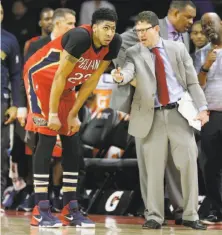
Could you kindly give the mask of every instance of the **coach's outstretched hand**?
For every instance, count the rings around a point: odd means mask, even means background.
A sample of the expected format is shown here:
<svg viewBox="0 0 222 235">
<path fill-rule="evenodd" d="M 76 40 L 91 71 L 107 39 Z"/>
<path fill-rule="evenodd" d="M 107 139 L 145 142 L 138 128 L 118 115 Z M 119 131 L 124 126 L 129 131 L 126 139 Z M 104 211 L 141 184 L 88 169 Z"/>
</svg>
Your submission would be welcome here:
<svg viewBox="0 0 222 235">
<path fill-rule="evenodd" d="M 49 114 L 48 123 L 49 130 L 50 129 L 56 131 L 58 131 L 61 127 L 62 125 L 59 119 L 57 114 Z"/>
<path fill-rule="evenodd" d="M 69 131 L 68 130 L 68 135 L 72 133 L 75 133 L 79 131 L 81 123 L 78 118 L 79 117 L 74 116 L 70 113 L 68 116 L 67 121 L 68 125 L 68 129 Z"/>
</svg>

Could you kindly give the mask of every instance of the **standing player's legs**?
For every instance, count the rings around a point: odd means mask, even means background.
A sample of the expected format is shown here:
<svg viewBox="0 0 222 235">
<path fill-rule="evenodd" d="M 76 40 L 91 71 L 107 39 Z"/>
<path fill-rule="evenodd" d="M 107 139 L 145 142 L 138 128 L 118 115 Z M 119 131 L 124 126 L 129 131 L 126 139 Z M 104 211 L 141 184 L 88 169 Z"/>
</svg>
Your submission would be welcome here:
<svg viewBox="0 0 222 235">
<path fill-rule="evenodd" d="M 60 135 L 63 148 L 63 152 L 62 154 L 63 158 L 62 162 L 63 170 L 63 189 L 62 187 L 63 193 L 63 209 L 60 218 L 64 226 L 68 226 L 66 225 L 77 227 L 95 227 L 95 223 L 85 217 L 79 212 L 76 192 L 78 180 L 79 164 L 79 160 L 82 154 L 83 154 L 81 141 L 80 139 L 79 132 L 71 136 Z"/>
<path fill-rule="evenodd" d="M 56 136 L 52 136 L 41 134 L 39 132 L 39 139 L 35 153 L 33 156 L 33 166 L 35 194 L 35 201 L 36 205 L 33 211 L 31 223 L 32 226 L 47 227 L 59 227 L 63 224 L 55 217 L 51 215 L 50 208 L 50 204 L 48 198 L 49 171 L 50 163 L 52 152 L 56 142 Z"/>
</svg>

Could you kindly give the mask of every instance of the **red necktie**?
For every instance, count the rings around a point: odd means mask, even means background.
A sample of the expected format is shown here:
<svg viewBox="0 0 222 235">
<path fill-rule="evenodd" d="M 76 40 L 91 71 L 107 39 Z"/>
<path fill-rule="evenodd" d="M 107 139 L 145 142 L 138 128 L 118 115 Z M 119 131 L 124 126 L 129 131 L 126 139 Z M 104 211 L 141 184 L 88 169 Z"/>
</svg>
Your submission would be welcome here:
<svg viewBox="0 0 222 235">
<path fill-rule="evenodd" d="M 163 59 L 162 58 L 158 49 L 159 48 L 153 48 L 152 51 L 156 56 L 155 65 L 155 71 L 157 83 L 158 98 L 160 103 L 164 106 L 168 104 L 170 99 L 169 98 L 168 88 L 167 87 L 166 76 Z"/>
</svg>

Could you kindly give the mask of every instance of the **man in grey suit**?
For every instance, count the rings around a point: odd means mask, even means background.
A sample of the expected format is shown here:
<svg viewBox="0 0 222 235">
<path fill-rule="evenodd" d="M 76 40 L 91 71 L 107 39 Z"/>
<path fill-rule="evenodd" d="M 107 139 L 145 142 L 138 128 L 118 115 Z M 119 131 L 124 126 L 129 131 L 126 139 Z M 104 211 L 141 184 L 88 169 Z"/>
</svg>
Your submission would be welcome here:
<svg viewBox="0 0 222 235">
<path fill-rule="evenodd" d="M 192 26 L 194 17 L 196 16 L 196 8 L 192 1 L 183 0 L 183 1 L 173 0 L 169 8 L 168 15 L 163 19 L 159 20 L 160 34 L 163 39 L 167 39 L 176 41 L 180 41 L 184 43 L 189 52 L 189 34 L 187 33 L 188 29 Z M 176 169 L 171 156 L 169 156 L 168 162 L 165 175 L 166 179 L 167 190 L 169 197 L 174 209 L 175 223 L 180 225 L 182 222 L 181 215 L 182 217 L 182 209 L 183 201 L 181 188 L 180 183 L 180 178 L 179 171 Z M 130 85 L 128 84 L 124 86 L 118 86 L 115 90 L 114 88 L 111 103 L 111 107 L 129 114 L 132 101 L 133 94 L 135 89 Z M 122 39 L 122 45 L 118 57 L 114 62 L 122 67 L 124 63 L 126 55 L 126 50 L 130 47 L 135 45 L 138 41 L 138 37 L 136 33 L 131 29 L 121 35 Z M 141 185 L 142 197 L 144 189 L 146 192 L 146 185 Z"/>
<path fill-rule="evenodd" d="M 183 95 L 184 91 L 188 90 L 196 105 L 199 110 L 197 118 L 204 125 L 209 119 L 207 111 L 207 103 L 203 92 L 199 84 L 192 60 L 183 43 L 162 39 L 159 35 L 160 28 L 158 18 L 153 12 L 147 11 L 140 13 L 137 18 L 135 29 L 139 39 L 140 43 L 126 50 L 126 61 L 122 70 L 118 69 L 112 72 L 114 81 L 122 85 L 129 83 L 136 76 L 136 86 L 130 113 L 129 133 L 135 137 L 141 184 L 147 185 L 147 190 L 144 194 L 143 199 L 148 212 L 146 215 L 146 221 L 142 228 L 150 228 L 155 229 L 160 228 L 164 220 L 164 174 L 169 149 L 175 164 L 181 175 L 181 183 L 183 195 L 183 224 L 194 229 L 206 229 L 206 227 L 199 222 L 199 218 L 197 212 L 198 201 L 197 158 L 197 148 L 192 127 L 190 127 L 188 123 L 177 110 L 178 105 L 177 102 Z"/>
</svg>

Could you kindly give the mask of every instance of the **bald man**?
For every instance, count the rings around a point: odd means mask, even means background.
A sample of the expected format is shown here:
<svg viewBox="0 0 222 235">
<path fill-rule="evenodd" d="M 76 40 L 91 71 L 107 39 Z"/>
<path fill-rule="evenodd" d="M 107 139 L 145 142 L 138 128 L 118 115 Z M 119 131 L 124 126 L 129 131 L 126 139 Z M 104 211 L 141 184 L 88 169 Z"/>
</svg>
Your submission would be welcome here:
<svg viewBox="0 0 222 235">
<path fill-rule="evenodd" d="M 211 200 L 213 212 L 209 212 L 209 216 L 202 221 L 208 224 L 222 223 L 222 94 L 222 43 L 222 22 L 220 17 L 215 13 L 207 13 L 202 16 L 201 21 L 203 31 L 210 43 L 199 51 L 197 55 L 199 62 L 197 65 L 199 81 L 204 90 L 208 104 L 208 108 L 210 112 L 209 122 L 202 128 L 201 135 L 201 140 L 202 150 L 206 158 L 204 162 L 204 177 L 207 193 L 207 197 Z M 204 60 L 200 59 L 204 57 Z"/>
</svg>

